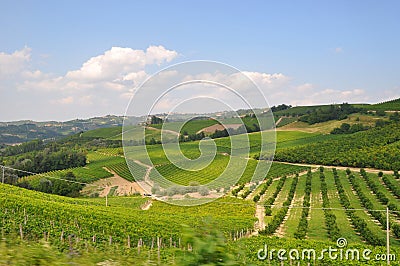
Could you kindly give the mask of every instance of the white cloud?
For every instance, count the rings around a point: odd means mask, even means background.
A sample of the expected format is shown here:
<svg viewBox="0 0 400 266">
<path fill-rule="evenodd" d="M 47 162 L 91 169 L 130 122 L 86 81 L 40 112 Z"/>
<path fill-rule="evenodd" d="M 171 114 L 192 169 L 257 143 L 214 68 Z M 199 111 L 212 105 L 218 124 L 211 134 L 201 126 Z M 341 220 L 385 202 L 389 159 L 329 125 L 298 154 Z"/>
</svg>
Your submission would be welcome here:
<svg viewBox="0 0 400 266">
<path fill-rule="evenodd" d="M 136 50 L 131 48 L 113 47 L 101 54 L 90 58 L 77 69 L 73 69 L 60 76 L 31 68 L 31 49 L 27 47 L 9 54 L 0 52 L 0 91 L 4 104 L 0 106 L 0 120 L 20 119 L 17 115 L 33 118 L 44 117 L 51 119 L 63 119 L 108 114 L 123 114 L 130 99 L 137 89 L 151 75 L 146 71 L 148 67 L 170 62 L 178 56 L 178 52 L 159 46 L 151 46 L 144 50 Z M 209 80 L 229 86 L 247 98 L 255 98 L 249 103 L 257 107 L 264 102 L 251 82 L 249 78 L 259 87 L 271 105 L 275 105 L 283 103 L 294 105 L 324 104 L 346 102 L 358 102 L 381 101 L 399 96 L 399 87 L 386 90 L 367 93 L 363 88 L 346 88 L 342 90 L 318 86 L 310 82 L 299 83 L 293 78 L 281 73 L 267 73 L 248 71 L 242 73 L 228 73 L 211 72 L 206 68 L 203 73 L 191 76 L 189 70 L 184 68 L 161 72 L 158 79 L 145 88 L 143 102 L 148 99 L 150 94 L 155 99 L 159 96 L 153 87 L 162 86 L 169 88 L 183 81 L 198 80 Z M 205 96 L 223 101 L 237 109 L 243 107 L 243 101 L 234 94 L 219 86 L 207 84 L 184 85 L 160 101 L 156 107 L 160 112 L 166 111 L 188 98 L 200 98 Z M 188 102 L 187 106 L 201 110 L 213 106 L 198 102 Z M 23 108 L 17 112 L 7 112 L 14 108 L 13 102 L 18 102 Z"/>
<path fill-rule="evenodd" d="M 27 63 L 30 61 L 31 55 L 31 49 L 27 47 L 22 48 L 24 49 L 18 50 L 17 50 L 11 54 L 7 54 L 2 52 L 0 54 L 0 77 L 5 77 L 11 75 L 16 74 L 26 67 Z"/>
<path fill-rule="evenodd" d="M 146 64 L 155 64 L 159 65 L 163 63 L 164 62 L 169 62 L 176 58 L 179 54 L 175 51 L 168 50 L 166 49 L 162 46 L 151 46 L 147 48 L 146 53 Z"/>
<path fill-rule="evenodd" d="M 252 79 L 258 86 L 263 87 L 271 86 L 274 87 L 279 86 L 286 83 L 290 80 L 290 78 L 281 73 L 276 73 L 272 74 L 256 72 L 249 72 L 243 71 L 245 72 L 241 72 L 246 75 Z"/>
<path fill-rule="evenodd" d="M 69 71 L 65 77 L 72 80 L 80 80 L 86 82 L 104 81 L 105 80 L 116 79 L 120 80 L 135 74 L 139 75 L 143 75 L 143 70 L 145 66 L 155 64 L 159 65 L 165 62 L 169 62 L 177 56 L 177 52 L 168 50 L 161 46 L 150 46 L 146 51 L 140 50 L 135 50 L 131 48 L 113 47 L 103 54 L 91 58 L 83 64 L 79 70 Z"/>
</svg>

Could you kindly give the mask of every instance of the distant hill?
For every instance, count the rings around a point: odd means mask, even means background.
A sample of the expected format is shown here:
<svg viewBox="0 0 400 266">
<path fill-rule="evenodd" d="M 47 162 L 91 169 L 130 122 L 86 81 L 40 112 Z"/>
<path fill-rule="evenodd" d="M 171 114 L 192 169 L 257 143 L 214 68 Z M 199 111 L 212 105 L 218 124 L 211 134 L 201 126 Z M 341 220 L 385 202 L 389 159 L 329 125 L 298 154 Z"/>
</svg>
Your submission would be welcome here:
<svg viewBox="0 0 400 266">
<path fill-rule="evenodd" d="M 94 137 L 120 139 L 120 136 L 115 136 L 121 132 L 121 127 L 124 120 L 123 116 L 106 115 L 108 116 L 97 117 L 86 119 L 77 119 L 64 122 L 56 121 L 51 121 L 39 122 L 30 120 L 26 120 L 6 122 L 0 122 L 0 144 L 7 144 L 9 145 L 21 143 L 36 139 L 47 140 L 52 140 L 61 138 L 81 132 L 88 132 L 83 134 L 88 137 Z M 298 106 L 292 107 L 274 112 L 275 120 L 279 120 L 280 117 L 296 117 L 306 115 L 318 110 L 328 109 L 331 105 Z M 349 104 L 354 107 L 360 108 L 366 111 L 400 111 L 400 98 L 376 104 Z M 218 112 L 206 114 L 205 116 L 223 120 L 225 122 L 233 123 L 238 119 L 237 115 L 243 115 L 247 114 L 251 111 L 242 109 L 236 112 L 230 111 Z M 191 134 L 195 133 L 204 128 L 217 123 L 215 120 L 204 119 L 185 125 L 184 130 Z M 193 114 L 173 114 L 169 116 L 171 123 L 166 124 L 168 130 L 179 131 L 173 127 L 175 121 L 181 121 L 193 116 Z M 280 126 L 293 122 L 292 120 L 285 121 L 281 120 Z M 89 132 L 101 128 L 114 128 L 109 130 Z M 262 113 L 265 109 L 255 109 L 255 113 Z M 138 123 L 144 119 L 142 116 L 135 118 Z M 248 122 L 245 118 L 245 124 L 254 122 L 250 119 Z M 334 104 L 337 106 L 341 104 Z M 160 127 L 156 125 L 153 127 Z"/>
<path fill-rule="evenodd" d="M 27 120 L 8 122 L 0 122 L 0 143 L 13 144 L 25 142 L 36 139 L 51 140 L 60 138 L 81 132 L 101 128 L 107 128 L 111 127 L 122 126 L 123 120 L 123 116 L 115 116 L 110 115 L 102 117 L 96 117 L 88 119 L 77 119 L 64 122 L 52 121 L 39 122 Z"/>
</svg>

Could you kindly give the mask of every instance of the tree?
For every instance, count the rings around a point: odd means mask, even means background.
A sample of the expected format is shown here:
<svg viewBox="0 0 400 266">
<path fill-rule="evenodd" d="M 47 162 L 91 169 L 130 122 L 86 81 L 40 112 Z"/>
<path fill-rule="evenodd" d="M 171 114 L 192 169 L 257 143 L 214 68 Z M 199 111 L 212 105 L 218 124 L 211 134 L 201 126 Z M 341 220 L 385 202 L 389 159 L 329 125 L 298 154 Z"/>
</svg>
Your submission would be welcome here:
<svg viewBox="0 0 400 266">
<path fill-rule="evenodd" d="M 386 123 L 384 120 L 380 119 L 378 119 L 375 123 L 375 127 L 383 127 L 387 124 Z"/>
<path fill-rule="evenodd" d="M 343 132 L 348 132 L 350 128 L 350 125 L 347 123 L 343 123 L 340 128 Z"/>
<path fill-rule="evenodd" d="M 386 114 L 387 113 L 383 110 L 377 110 L 376 113 L 377 116 L 385 116 Z"/>
<path fill-rule="evenodd" d="M 392 121 L 399 122 L 400 120 L 400 116 L 398 112 L 396 112 L 391 115 L 390 116 L 390 120 Z"/>
<path fill-rule="evenodd" d="M 158 117 L 153 115 L 152 117 L 151 115 L 150 124 L 162 124 L 163 122 L 163 120 L 162 119 Z"/>
<path fill-rule="evenodd" d="M 201 196 L 205 196 L 209 195 L 209 191 L 207 187 L 203 186 L 201 186 L 200 188 L 199 186 L 198 192 L 199 192 Z"/>
</svg>

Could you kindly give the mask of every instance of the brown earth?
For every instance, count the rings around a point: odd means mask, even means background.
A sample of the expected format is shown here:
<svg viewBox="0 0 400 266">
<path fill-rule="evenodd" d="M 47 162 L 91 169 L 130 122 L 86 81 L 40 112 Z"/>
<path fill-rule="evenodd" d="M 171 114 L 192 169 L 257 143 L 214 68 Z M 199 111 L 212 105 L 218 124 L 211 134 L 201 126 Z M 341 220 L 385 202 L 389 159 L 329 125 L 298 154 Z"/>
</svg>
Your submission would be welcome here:
<svg viewBox="0 0 400 266">
<path fill-rule="evenodd" d="M 221 131 L 228 128 L 237 129 L 243 124 L 231 124 L 221 125 L 217 124 L 215 125 L 214 125 L 204 128 L 197 132 L 198 133 L 202 132 L 209 133 L 213 133 L 217 130 Z"/>
<path fill-rule="evenodd" d="M 93 189 L 93 187 L 97 187 L 96 191 L 98 191 L 100 197 L 104 197 L 109 194 L 110 190 L 114 187 L 119 187 L 115 190 L 114 194 L 115 196 L 120 195 L 131 195 L 135 193 L 139 193 L 143 195 L 144 191 L 136 182 L 131 182 L 121 177 L 113 171 L 108 169 L 104 167 L 105 170 L 109 172 L 114 175 L 112 177 L 106 178 L 93 182 L 89 188 L 85 189 L 86 191 L 91 188 Z"/>
</svg>

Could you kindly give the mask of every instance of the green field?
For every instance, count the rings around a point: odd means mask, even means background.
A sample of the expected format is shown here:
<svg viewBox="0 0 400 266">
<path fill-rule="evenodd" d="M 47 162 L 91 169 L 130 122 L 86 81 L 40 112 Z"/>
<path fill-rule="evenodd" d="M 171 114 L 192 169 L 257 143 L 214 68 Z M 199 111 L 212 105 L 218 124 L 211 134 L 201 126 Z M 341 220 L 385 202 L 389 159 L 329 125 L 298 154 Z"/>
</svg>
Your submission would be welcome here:
<svg viewBox="0 0 400 266">
<path fill-rule="evenodd" d="M 190 135 L 191 134 L 195 134 L 199 131 L 205 128 L 219 123 L 217 121 L 213 119 L 202 119 L 200 120 L 190 120 L 185 123 L 179 122 L 172 122 L 161 124 L 152 125 L 150 126 L 159 129 L 163 128 L 165 130 L 170 130 L 181 133 L 182 134 L 185 132 Z"/>
<path fill-rule="evenodd" d="M 100 264 L 110 258 L 125 265 L 155 264 L 178 265 L 179 257 L 197 254 L 187 250 L 187 236 L 223 243 L 223 252 L 230 252 L 245 265 L 279 265 L 277 259 L 262 261 L 256 259 L 257 252 L 265 244 L 278 248 L 314 247 L 320 249 L 335 245 L 338 237 L 347 239 L 349 247 L 370 248 L 376 253 L 383 252 L 386 241 L 386 208 L 390 209 L 389 218 L 391 252 L 397 254 L 400 249 L 400 185 L 398 173 L 400 159 L 398 151 L 400 143 L 399 123 L 391 122 L 359 133 L 338 135 L 327 134 L 327 130 L 343 121 L 330 121 L 309 126 L 289 119 L 278 131 L 266 131 L 221 138 L 177 143 L 169 142 L 178 135 L 169 131 L 169 139 L 162 144 L 139 145 L 144 139 L 134 138 L 145 128 L 135 127 L 124 133 L 136 142 L 123 148 L 116 144 L 121 138 L 121 128 L 98 129 L 74 136 L 83 145 L 67 146 L 85 152 L 88 163 L 84 166 L 23 177 L 35 189 L 46 179 L 50 181 L 72 172 L 78 182 L 88 183 L 79 198 L 69 198 L 32 191 L 8 185 L 0 185 L 0 226 L 3 238 L 0 242 L 0 256 L 10 256 L 7 250 L 14 248 L 20 250 L 21 254 L 49 253 L 45 258 L 55 263 Z M 127 194 L 119 190 L 126 181 L 139 181 L 158 188 L 148 196 L 114 196 Z M 363 167 L 391 170 L 393 174 L 369 170 L 365 172 L 353 169 L 348 171 L 295 165 L 290 163 L 305 163 L 330 166 Z M 212 120 L 194 120 L 184 125 L 183 131 L 192 134 L 216 122 Z M 348 117 L 349 123 L 363 122 L 366 126 L 375 124 L 377 116 L 353 114 Z M 159 125 L 144 130 L 146 142 L 151 139 L 160 140 Z M 222 197 L 207 204 L 191 207 L 182 207 L 167 204 L 172 202 L 190 206 L 196 199 L 200 202 L 209 200 L 208 195 Z M 261 153 L 267 148 L 273 150 L 276 145 L 275 162 Z M 339 265 L 336 261 L 325 259 L 322 264 L 310 262 L 313 265 Z M 203 226 L 209 226 L 218 233 L 212 236 L 205 233 Z M 192 186 L 200 190 L 180 190 L 177 185 Z M 164 244 L 157 250 L 155 241 L 161 238 Z M 173 123 L 165 123 L 166 129 L 175 131 Z M 205 195 L 200 194 L 201 185 L 208 185 Z M 19 154 L 7 158 L 18 162 Z M 154 195 L 162 197 L 165 202 L 154 199 Z M 194 192 L 206 197 L 199 200 Z M 115 140 L 109 145 L 101 140 Z M 299 264 L 291 260 L 287 265 Z M 254 122 L 252 118 L 247 118 L 248 123 Z M 260 229 L 260 223 L 265 226 L 265 230 Z M 78 256 L 65 255 L 76 252 Z M 226 119 L 232 124 L 235 119 Z M 354 265 L 365 265 L 365 261 Z"/>
</svg>

